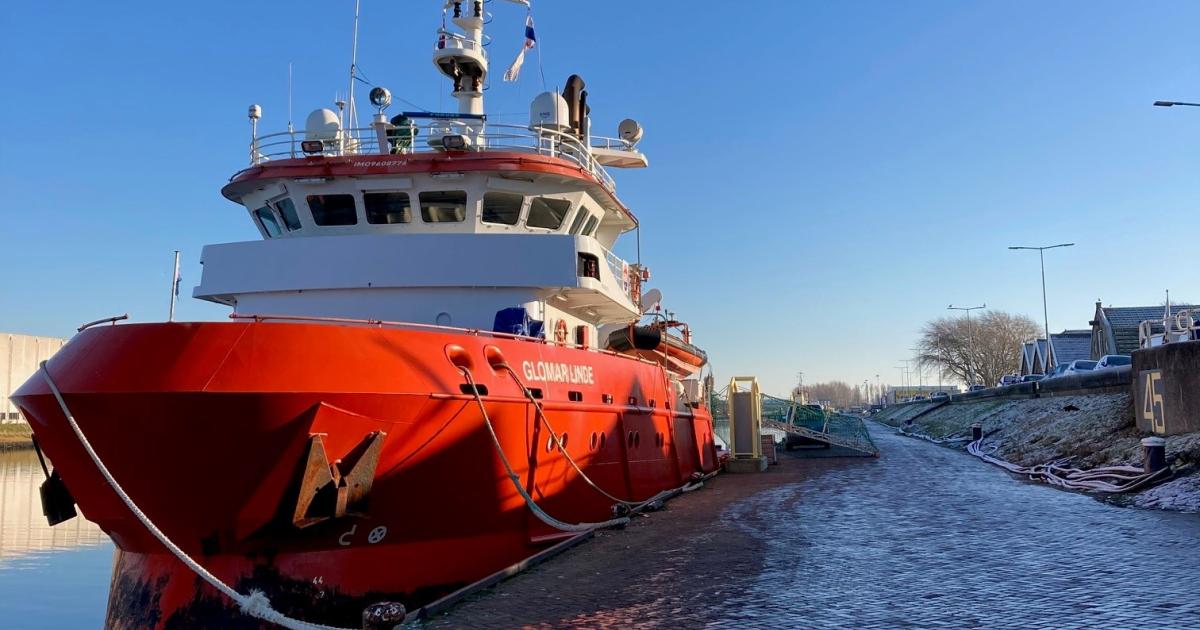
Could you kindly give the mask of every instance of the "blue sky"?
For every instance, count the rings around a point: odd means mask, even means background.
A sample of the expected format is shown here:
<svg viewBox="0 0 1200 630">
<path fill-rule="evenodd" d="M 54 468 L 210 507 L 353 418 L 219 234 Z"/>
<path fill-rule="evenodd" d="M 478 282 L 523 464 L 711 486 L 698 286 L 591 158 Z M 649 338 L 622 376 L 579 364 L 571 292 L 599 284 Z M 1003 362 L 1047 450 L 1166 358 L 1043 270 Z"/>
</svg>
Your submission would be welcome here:
<svg viewBox="0 0 1200 630">
<path fill-rule="evenodd" d="M 1200 100 L 1200 2 L 1051 2 L 560 2 L 535 0 L 534 14 L 549 89 L 578 72 L 588 83 L 595 133 L 614 135 L 616 122 L 630 116 L 643 123 L 650 170 L 617 172 L 620 195 L 642 220 L 642 252 L 671 308 L 690 321 L 721 377 L 757 373 L 769 391 L 785 392 L 801 369 L 806 380 L 895 381 L 923 322 L 947 314 L 946 304 L 980 304 L 1042 318 L 1036 253 L 1007 251 L 1005 246 L 1073 241 L 1079 245 L 1047 255 L 1051 329 L 1086 327 L 1097 297 L 1115 305 L 1158 304 L 1164 289 L 1200 301 L 1197 239 L 1200 108 L 1154 108 L 1154 99 Z M 5 3 L 2 15 L 0 119 L 10 122 L 0 147 L 0 181 L 7 197 L 0 212 L 0 330 L 67 337 L 83 321 L 126 311 L 141 321 L 166 318 L 171 250 L 182 249 L 185 292 L 198 281 L 201 245 L 257 237 L 244 213 L 218 195 L 221 184 L 245 163 L 249 103 L 263 104 L 265 131 L 286 127 L 287 65 L 295 65 L 295 121 L 346 89 L 352 1 L 279 3 Z M 450 109 L 448 86 L 428 60 L 439 21 L 439 2 L 363 0 L 359 63 L 365 77 L 424 109 Z M 498 80 L 522 41 L 522 8 L 491 2 L 493 75 L 487 109 L 520 121 L 541 85 L 534 56 L 515 85 Z M 178 311 L 182 319 L 221 319 L 226 310 L 185 297 Z"/>
</svg>

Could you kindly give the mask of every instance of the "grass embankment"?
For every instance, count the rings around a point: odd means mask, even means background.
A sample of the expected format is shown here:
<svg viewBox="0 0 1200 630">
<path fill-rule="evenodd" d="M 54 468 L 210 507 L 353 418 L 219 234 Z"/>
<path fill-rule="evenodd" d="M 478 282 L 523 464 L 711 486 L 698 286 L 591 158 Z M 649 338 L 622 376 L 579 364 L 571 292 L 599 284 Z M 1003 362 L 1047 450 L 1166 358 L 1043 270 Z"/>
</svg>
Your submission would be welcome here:
<svg viewBox="0 0 1200 630">
<path fill-rule="evenodd" d="M 32 434 L 30 426 L 23 422 L 19 423 L 10 423 L 0 424 L 0 451 L 32 448 Z"/>
<path fill-rule="evenodd" d="M 989 442 L 999 446 L 996 455 L 1006 460 L 1028 466 L 1064 458 L 1083 468 L 1112 465 L 1140 465 L 1142 457 L 1140 439 L 1146 435 L 1135 426 L 1131 395 L 1122 393 L 1099 394 L 1014 400 L 988 399 L 952 403 L 938 406 L 932 403 L 894 406 L 875 416 L 876 420 L 898 428 L 913 419 L 909 431 L 936 438 L 969 437 L 972 423 L 980 423 Z M 1200 512 L 1200 433 L 1167 436 L 1166 452 L 1180 478 L 1143 493 L 1134 504 Z M 955 448 L 964 448 L 962 441 L 946 444 Z"/>
</svg>

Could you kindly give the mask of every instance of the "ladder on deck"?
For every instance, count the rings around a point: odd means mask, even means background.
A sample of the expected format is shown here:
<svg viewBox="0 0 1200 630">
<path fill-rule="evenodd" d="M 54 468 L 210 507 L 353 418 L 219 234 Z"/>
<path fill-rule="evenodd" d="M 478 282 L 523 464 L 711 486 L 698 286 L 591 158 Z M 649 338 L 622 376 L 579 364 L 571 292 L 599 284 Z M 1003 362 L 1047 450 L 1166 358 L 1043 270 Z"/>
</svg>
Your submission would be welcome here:
<svg viewBox="0 0 1200 630">
<path fill-rule="evenodd" d="M 868 440 L 861 440 L 857 436 L 853 438 L 835 435 L 810 429 L 800 426 L 772 420 L 762 419 L 761 424 L 762 428 L 775 430 L 820 442 L 833 446 L 837 446 L 865 453 L 878 458 L 879 454 L 878 448 Z"/>
</svg>

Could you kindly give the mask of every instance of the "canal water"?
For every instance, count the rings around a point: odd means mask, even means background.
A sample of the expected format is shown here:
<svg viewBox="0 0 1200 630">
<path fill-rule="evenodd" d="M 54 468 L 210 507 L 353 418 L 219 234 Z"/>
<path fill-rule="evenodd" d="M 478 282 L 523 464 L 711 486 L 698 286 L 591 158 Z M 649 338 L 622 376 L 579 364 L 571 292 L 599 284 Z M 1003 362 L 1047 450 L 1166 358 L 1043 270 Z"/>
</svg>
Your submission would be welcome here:
<svg viewBox="0 0 1200 630">
<path fill-rule="evenodd" d="M 103 624 L 114 548 L 107 536 L 94 524 L 79 517 L 50 528 L 41 512 L 39 491 L 44 475 L 33 450 L 0 452 L 0 626 L 8 630 L 59 628 L 100 628 Z"/>
</svg>

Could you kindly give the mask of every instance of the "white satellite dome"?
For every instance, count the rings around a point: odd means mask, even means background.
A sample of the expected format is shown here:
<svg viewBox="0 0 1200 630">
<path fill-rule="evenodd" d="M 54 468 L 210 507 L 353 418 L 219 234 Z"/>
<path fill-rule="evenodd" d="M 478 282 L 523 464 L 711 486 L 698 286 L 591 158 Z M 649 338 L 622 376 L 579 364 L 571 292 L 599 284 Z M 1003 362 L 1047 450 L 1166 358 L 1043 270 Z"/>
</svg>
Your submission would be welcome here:
<svg viewBox="0 0 1200 630">
<path fill-rule="evenodd" d="M 530 111 L 530 128 L 534 129 L 539 128 L 562 130 L 569 128 L 569 112 L 567 103 L 561 94 L 554 92 L 544 92 L 535 97 L 531 104 Z"/>
<path fill-rule="evenodd" d="M 333 141 L 337 139 L 340 126 L 338 115 L 330 109 L 325 108 L 315 110 L 307 116 L 305 127 L 305 140 Z"/>
</svg>

